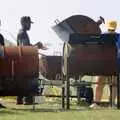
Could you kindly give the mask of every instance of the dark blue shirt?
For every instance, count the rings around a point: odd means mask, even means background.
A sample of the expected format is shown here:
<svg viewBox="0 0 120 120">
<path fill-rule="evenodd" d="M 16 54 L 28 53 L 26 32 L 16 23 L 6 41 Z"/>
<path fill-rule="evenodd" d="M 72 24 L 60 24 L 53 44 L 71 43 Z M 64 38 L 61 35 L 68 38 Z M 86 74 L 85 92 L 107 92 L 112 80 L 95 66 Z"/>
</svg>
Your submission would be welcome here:
<svg viewBox="0 0 120 120">
<path fill-rule="evenodd" d="M 17 45 L 21 45 L 25 46 L 30 45 L 30 42 L 29 37 L 27 33 L 27 32 L 22 29 L 21 29 L 18 34 L 17 37 Z"/>
<path fill-rule="evenodd" d="M 4 46 L 4 38 L 2 34 L 0 34 L 0 45 Z"/>
</svg>

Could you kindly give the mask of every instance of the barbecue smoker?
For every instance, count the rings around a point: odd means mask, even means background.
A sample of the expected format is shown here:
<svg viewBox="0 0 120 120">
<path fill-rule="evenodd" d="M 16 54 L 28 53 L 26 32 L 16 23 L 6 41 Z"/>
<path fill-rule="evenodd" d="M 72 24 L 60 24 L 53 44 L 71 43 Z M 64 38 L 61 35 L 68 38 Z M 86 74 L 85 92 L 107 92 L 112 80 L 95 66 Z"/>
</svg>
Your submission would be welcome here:
<svg viewBox="0 0 120 120">
<path fill-rule="evenodd" d="M 53 55 L 54 56 L 42 56 L 40 59 L 39 70 L 43 76 L 49 80 L 61 80 L 62 79 L 61 74 L 61 67 L 62 63 L 61 65 L 62 57 L 61 56 L 57 56 Z"/>
<path fill-rule="evenodd" d="M 98 75 L 103 75 L 107 76 L 118 75 L 117 64 L 117 50 L 115 44 L 116 36 L 113 34 L 101 34 L 101 30 L 98 23 L 86 16 L 80 15 L 76 15 L 68 18 L 59 23 L 57 20 L 57 24 L 51 28 L 55 31 L 55 32 L 62 40 L 64 42 L 63 51 L 63 58 L 62 71 L 66 81 L 67 81 L 67 87 L 66 85 L 67 91 L 66 97 L 67 103 L 67 109 L 69 109 L 69 97 L 70 95 L 69 90 L 70 82 L 69 84 L 69 79 L 71 76 L 76 78 L 77 80 L 80 74 L 81 75 L 93 75 L 91 76 Z M 119 75 L 118 77 L 118 81 L 117 85 L 118 97 L 117 99 L 119 100 Z M 118 109 L 119 107 L 119 101 L 118 103 Z"/>
<path fill-rule="evenodd" d="M 4 56 L 0 57 L 0 96 L 11 96 L 26 95 L 33 94 L 33 95 L 37 93 L 37 86 L 38 88 L 37 82 L 39 74 L 39 62 L 38 53 L 36 48 L 31 46 L 21 46 L 17 47 L 3 47 Z"/>
</svg>

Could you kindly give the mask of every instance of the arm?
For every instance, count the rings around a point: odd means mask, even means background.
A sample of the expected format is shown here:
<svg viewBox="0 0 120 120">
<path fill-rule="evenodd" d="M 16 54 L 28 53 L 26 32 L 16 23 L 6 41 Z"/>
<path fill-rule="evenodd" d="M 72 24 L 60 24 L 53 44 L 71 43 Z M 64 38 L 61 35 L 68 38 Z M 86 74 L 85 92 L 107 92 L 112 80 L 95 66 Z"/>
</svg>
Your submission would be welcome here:
<svg viewBox="0 0 120 120">
<path fill-rule="evenodd" d="M 0 34 L 0 45 L 4 46 L 4 39 L 3 35 Z"/>
<path fill-rule="evenodd" d="M 36 46 L 38 49 L 47 50 L 47 46 L 46 48 L 42 43 L 43 42 L 38 42 L 34 45 L 32 46 Z"/>
</svg>

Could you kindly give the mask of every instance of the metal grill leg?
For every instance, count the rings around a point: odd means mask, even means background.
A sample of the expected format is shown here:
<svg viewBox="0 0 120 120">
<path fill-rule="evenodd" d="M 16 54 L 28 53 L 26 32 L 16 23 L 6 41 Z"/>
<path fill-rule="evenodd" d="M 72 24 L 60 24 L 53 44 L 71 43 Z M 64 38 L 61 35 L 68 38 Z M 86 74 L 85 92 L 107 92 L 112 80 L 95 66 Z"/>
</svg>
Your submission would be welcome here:
<svg viewBox="0 0 120 120">
<path fill-rule="evenodd" d="M 62 109 L 65 109 L 65 88 L 64 83 L 65 85 L 64 78 L 62 84 L 63 84 L 62 89 Z"/>
<path fill-rule="evenodd" d="M 120 73 L 118 73 L 117 78 L 117 108 L 120 109 L 120 101 L 119 103 L 120 97 L 120 80 L 119 82 Z"/>
<path fill-rule="evenodd" d="M 68 76 L 66 74 L 66 82 L 67 80 L 66 89 L 66 109 L 70 109 L 70 98 L 69 100 L 70 96 L 70 85 Z"/>
<path fill-rule="evenodd" d="M 33 96 L 33 110 L 35 110 L 35 96 Z"/>
</svg>

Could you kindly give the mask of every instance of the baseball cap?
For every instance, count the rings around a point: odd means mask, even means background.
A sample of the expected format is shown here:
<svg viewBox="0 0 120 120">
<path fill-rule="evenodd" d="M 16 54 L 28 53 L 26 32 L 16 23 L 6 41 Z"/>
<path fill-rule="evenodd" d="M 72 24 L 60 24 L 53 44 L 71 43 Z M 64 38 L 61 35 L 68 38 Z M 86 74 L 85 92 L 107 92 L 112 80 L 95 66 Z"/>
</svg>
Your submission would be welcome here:
<svg viewBox="0 0 120 120">
<path fill-rule="evenodd" d="M 22 17 L 21 18 L 21 23 L 26 22 L 34 23 L 35 22 L 31 21 L 31 17 L 29 16 L 24 16 Z"/>
</svg>

